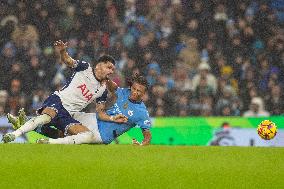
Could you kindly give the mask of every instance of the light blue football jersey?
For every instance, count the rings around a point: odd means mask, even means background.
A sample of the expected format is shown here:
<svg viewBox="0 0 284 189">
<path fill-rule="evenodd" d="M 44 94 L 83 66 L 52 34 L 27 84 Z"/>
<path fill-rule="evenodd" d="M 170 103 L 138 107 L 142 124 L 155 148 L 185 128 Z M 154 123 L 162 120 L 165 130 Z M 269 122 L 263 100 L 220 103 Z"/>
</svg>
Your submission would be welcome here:
<svg viewBox="0 0 284 189">
<path fill-rule="evenodd" d="M 109 109 L 105 112 L 109 115 L 113 115 L 122 114 L 128 117 L 128 122 L 123 124 L 114 123 L 114 122 L 103 121 L 98 119 L 98 126 L 99 130 L 103 143 L 108 144 L 112 142 L 115 138 L 126 132 L 132 128 L 136 126 L 140 127 L 142 129 L 150 129 L 151 125 L 151 124 L 148 112 L 143 102 L 134 102 L 129 100 L 130 90 L 129 88 L 118 88 L 116 92 L 117 98 L 117 99 L 114 105 Z"/>
</svg>

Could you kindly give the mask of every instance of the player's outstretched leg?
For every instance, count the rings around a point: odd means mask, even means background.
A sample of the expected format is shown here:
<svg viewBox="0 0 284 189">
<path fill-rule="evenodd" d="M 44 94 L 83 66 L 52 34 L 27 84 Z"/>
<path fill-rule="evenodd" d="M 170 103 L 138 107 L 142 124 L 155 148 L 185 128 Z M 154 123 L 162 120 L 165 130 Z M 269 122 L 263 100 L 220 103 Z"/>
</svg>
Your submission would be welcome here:
<svg viewBox="0 0 284 189">
<path fill-rule="evenodd" d="M 15 139 L 23 134 L 33 130 L 37 127 L 41 125 L 43 125 L 49 123 L 51 120 L 51 116 L 50 116 L 46 114 L 42 114 L 29 120 L 22 126 L 15 131 L 10 133 L 5 134 L 2 139 L 4 143 L 7 143 L 15 140 Z"/>
<path fill-rule="evenodd" d="M 72 136 L 67 136 L 63 138 L 51 139 L 53 138 L 45 139 L 41 139 L 37 140 L 37 143 L 42 144 L 84 144 L 93 143 L 94 141 L 94 133 L 91 131 L 85 126 L 79 123 L 75 124 L 73 124 L 73 125 L 69 127 L 67 133 L 71 135 Z"/>
<path fill-rule="evenodd" d="M 84 131 L 86 132 L 79 133 L 75 135 L 67 136 L 63 138 L 54 139 L 48 138 L 50 139 L 38 139 L 37 142 L 39 144 L 86 144 L 91 143 L 93 142 L 94 134 L 90 131 Z"/>
</svg>

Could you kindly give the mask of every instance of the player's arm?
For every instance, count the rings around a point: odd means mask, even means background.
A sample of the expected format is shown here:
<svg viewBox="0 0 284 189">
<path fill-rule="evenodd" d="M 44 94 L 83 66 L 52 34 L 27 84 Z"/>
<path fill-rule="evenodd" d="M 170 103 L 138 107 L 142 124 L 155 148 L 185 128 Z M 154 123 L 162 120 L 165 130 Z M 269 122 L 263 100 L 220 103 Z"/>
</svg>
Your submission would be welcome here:
<svg viewBox="0 0 284 189">
<path fill-rule="evenodd" d="M 141 146 L 149 145 L 151 141 L 152 137 L 151 131 L 148 129 L 142 129 L 142 133 L 144 138 L 142 142 L 140 143 L 134 138 L 132 141 L 134 145 L 143 145 Z"/>
<path fill-rule="evenodd" d="M 117 99 L 117 95 L 114 93 L 109 93 L 106 101 L 104 105 L 106 106 L 104 107 L 106 110 L 112 107 L 115 103 Z"/>
<path fill-rule="evenodd" d="M 116 99 L 109 99 L 108 96 L 108 90 L 105 90 L 101 97 L 100 97 L 95 101 L 97 102 L 96 106 L 96 110 L 98 114 L 98 118 L 101 120 L 106 121 L 110 121 L 120 123 L 124 123 L 128 121 L 128 118 L 125 116 L 121 114 L 115 115 L 116 116 L 111 116 L 106 113 L 106 110 L 108 106 L 110 106 L 114 105 L 109 103 L 113 103 L 109 101 L 114 101 L 114 103 Z M 112 97 L 112 98 L 116 98 L 116 95 Z M 114 93 L 113 93 L 109 95 L 114 95 Z"/>
<path fill-rule="evenodd" d="M 100 103 L 98 104 L 97 102 L 96 109 L 96 110 L 98 114 L 98 119 L 105 121 L 120 123 L 124 123 L 128 121 L 128 119 L 125 115 L 121 114 L 118 114 L 114 116 L 111 116 L 106 113 L 106 103 Z"/>
<path fill-rule="evenodd" d="M 142 132 L 144 138 L 142 142 L 140 143 L 135 139 L 136 138 L 132 139 L 132 143 L 135 145 L 140 145 L 144 146 L 145 145 L 149 145 L 151 141 L 152 137 L 151 130 L 150 132 L 151 124 L 148 112 L 143 116 L 142 115 L 142 119 L 137 122 L 137 125 L 141 128 Z"/>
<path fill-rule="evenodd" d="M 54 46 L 58 48 L 61 56 L 61 61 L 63 62 L 69 67 L 73 68 L 75 65 L 76 61 L 71 57 L 69 55 L 66 50 L 67 46 L 67 41 L 65 44 L 63 41 L 59 40 L 55 42 L 54 45 Z"/>
<path fill-rule="evenodd" d="M 109 78 L 106 82 L 106 84 L 107 88 L 110 93 L 115 93 L 116 89 L 117 91 L 118 86 L 115 82 L 110 79 Z"/>
<path fill-rule="evenodd" d="M 113 106 L 117 99 L 117 96 L 116 91 L 118 87 L 118 85 L 113 81 L 109 79 L 106 82 L 107 89 L 108 91 L 108 95 L 105 105 L 105 109 L 108 109 Z"/>
<path fill-rule="evenodd" d="M 142 145 L 149 145 L 151 141 L 152 137 L 151 131 L 147 129 L 146 129 L 142 131 L 144 139 L 143 138 Z"/>
</svg>

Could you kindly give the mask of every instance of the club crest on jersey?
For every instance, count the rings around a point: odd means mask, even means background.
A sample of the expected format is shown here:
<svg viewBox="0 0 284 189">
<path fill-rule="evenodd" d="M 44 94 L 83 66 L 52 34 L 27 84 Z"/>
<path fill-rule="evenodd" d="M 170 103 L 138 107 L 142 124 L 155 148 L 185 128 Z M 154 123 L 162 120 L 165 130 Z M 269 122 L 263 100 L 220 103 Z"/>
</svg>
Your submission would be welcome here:
<svg viewBox="0 0 284 189">
<path fill-rule="evenodd" d="M 128 102 L 126 102 L 123 106 L 124 109 L 127 109 L 128 107 Z"/>
<path fill-rule="evenodd" d="M 132 116 L 133 115 L 133 111 L 131 110 L 129 110 L 128 113 L 129 116 Z"/>
<path fill-rule="evenodd" d="M 149 120 L 145 120 L 144 123 L 146 125 L 151 125 L 151 122 Z"/>
<path fill-rule="evenodd" d="M 82 89 L 81 90 L 82 95 L 87 99 L 87 101 L 91 100 L 93 96 L 92 92 L 91 94 L 90 92 L 87 88 L 86 84 L 83 84 L 77 87 L 78 88 Z"/>
</svg>

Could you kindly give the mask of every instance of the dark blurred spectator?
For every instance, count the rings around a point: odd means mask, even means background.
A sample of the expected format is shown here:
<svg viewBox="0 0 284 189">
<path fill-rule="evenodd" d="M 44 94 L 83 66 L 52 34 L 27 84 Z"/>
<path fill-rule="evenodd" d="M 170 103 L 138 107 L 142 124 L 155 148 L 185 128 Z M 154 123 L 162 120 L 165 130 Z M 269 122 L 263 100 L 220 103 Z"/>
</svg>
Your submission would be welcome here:
<svg viewBox="0 0 284 189">
<path fill-rule="evenodd" d="M 37 56 L 32 56 L 30 60 L 28 68 L 28 72 L 26 72 L 25 79 L 25 88 L 26 92 L 35 90 L 39 88 L 42 88 L 47 85 L 47 83 L 45 79 L 46 73 L 44 69 L 42 69 L 40 64 L 39 59 Z M 29 73 L 28 75 L 26 74 Z"/>
<path fill-rule="evenodd" d="M 210 67 L 207 62 L 202 62 L 198 67 L 199 73 L 195 75 L 192 81 L 193 90 L 197 90 L 196 89 L 200 82 L 202 78 L 206 81 L 207 85 L 212 88 L 214 94 L 216 94 L 217 88 L 217 82 L 216 77 L 212 74 L 210 72 Z"/>
<path fill-rule="evenodd" d="M 192 90 L 192 80 L 190 78 L 188 73 L 184 67 L 184 65 L 177 63 L 177 65 L 175 69 L 173 71 L 173 73 L 172 73 L 175 84 L 175 88 L 179 91 L 187 91 Z"/>
<path fill-rule="evenodd" d="M 133 59 L 130 58 L 126 59 L 126 62 L 124 66 L 123 67 L 122 72 L 126 79 L 131 77 L 133 74 L 137 69 L 136 61 Z"/>
<path fill-rule="evenodd" d="M 203 96 L 212 96 L 213 98 L 214 94 L 214 91 L 212 87 L 213 86 L 208 85 L 207 77 L 203 76 L 200 79 L 199 83 L 194 92 L 194 96 L 197 98 L 201 98 Z"/>
<path fill-rule="evenodd" d="M 225 86 L 221 92 L 215 107 L 216 115 L 231 116 L 240 116 L 241 107 L 240 106 L 238 103 L 239 101 L 238 96 L 237 98 L 236 93 L 234 90 L 231 86 Z"/>
<path fill-rule="evenodd" d="M 38 32 L 35 26 L 29 24 L 23 23 L 19 23 L 18 27 L 17 25 L 12 35 L 12 39 L 16 46 L 22 48 L 20 47 L 26 48 L 30 46 L 35 46 L 38 44 L 39 36 Z"/>
<path fill-rule="evenodd" d="M 4 114 L 6 113 L 5 110 L 7 104 L 8 94 L 9 93 L 5 90 L 0 90 L 0 116 L 6 115 Z"/>
<path fill-rule="evenodd" d="M 13 15 L 10 15 L 3 18 L 0 23 L 0 47 L 7 42 L 11 40 L 11 35 L 13 32 L 18 22 L 18 18 L 17 17 Z"/>
<path fill-rule="evenodd" d="M 19 62 L 14 62 L 16 63 L 12 64 L 11 68 L 8 74 L 8 78 L 6 80 L 7 84 L 10 84 L 13 79 L 17 79 L 21 81 L 25 81 L 26 78 L 25 78 L 22 68 L 23 65 Z"/>
<path fill-rule="evenodd" d="M 156 51 L 156 59 L 161 68 L 161 72 L 164 74 L 170 75 L 171 71 L 174 67 L 174 60 L 176 55 L 175 54 L 173 49 L 171 48 L 168 40 L 164 38 L 162 38 L 159 42 L 158 47 Z"/>
<path fill-rule="evenodd" d="M 272 32 L 273 31 L 271 31 L 274 25 L 276 25 L 276 23 L 270 22 L 269 17 L 269 16 L 271 13 L 271 11 L 267 3 L 261 1 L 259 9 L 256 14 L 255 17 L 254 22 L 254 26 L 256 30 L 257 36 L 259 36 L 262 40 L 266 40 L 271 36 Z"/>
<path fill-rule="evenodd" d="M 28 111 L 30 111 L 30 113 L 34 113 L 32 114 L 36 113 L 36 110 L 40 108 L 45 99 L 47 98 L 49 94 L 45 91 L 42 89 L 37 89 L 39 90 L 35 91 L 32 97 L 32 106 L 31 104 L 32 109 Z"/>
<path fill-rule="evenodd" d="M 1 51 L 0 62 L 0 83 L 2 87 L 2 89 L 7 89 L 7 82 L 5 82 L 7 73 L 9 73 L 11 69 L 13 63 L 15 63 L 16 59 L 17 50 L 13 43 L 9 42 L 8 42 L 2 47 Z"/>
<path fill-rule="evenodd" d="M 264 58 L 260 60 L 259 64 L 260 69 L 258 77 L 259 77 L 259 80 L 258 87 L 261 91 L 265 91 L 268 90 L 269 81 L 272 75 L 275 74 L 277 78 L 277 74 L 279 71 L 279 69 L 270 64 L 268 58 Z"/>
<path fill-rule="evenodd" d="M 283 114 L 284 110 L 284 104 L 283 91 L 280 85 L 274 85 L 273 87 L 272 85 L 271 93 L 268 95 L 267 95 L 265 100 L 267 109 L 272 115 L 278 115 Z"/>
<path fill-rule="evenodd" d="M 198 113 L 202 116 L 213 116 L 214 112 L 213 107 L 214 99 L 210 96 L 202 96 L 200 99 L 200 113 Z"/>
<path fill-rule="evenodd" d="M 178 56 L 179 58 L 182 62 L 187 70 L 186 71 L 190 73 L 188 74 L 195 74 L 197 70 L 198 65 L 200 62 L 200 56 L 198 50 L 198 41 L 197 39 L 192 37 L 188 37 L 184 35 L 182 35 L 181 37 L 182 39 L 180 40 L 184 41 L 185 45 L 185 46 L 180 52 Z"/>
<path fill-rule="evenodd" d="M 177 107 L 178 113 L 177 111 L 177 116 L 184 117 L 189 115 L 189 104 L 188 95 L 186 94 L 180 94 L 182 95 L 178 96 Z"/>
<path fill-rule="evenodd" d="M 25 108 L 26 106 L 27 100 L 25 97 L 25 96 L 21 90 L 22 85 L 20 80 L 16 79 L 13 79 L 10 84 L 9 92 L 7 102 L 7 107 L 9 111 L 9 113 L 16 114 L 21 107 Z"/>
</svg>

